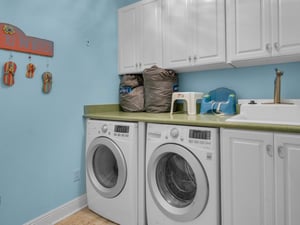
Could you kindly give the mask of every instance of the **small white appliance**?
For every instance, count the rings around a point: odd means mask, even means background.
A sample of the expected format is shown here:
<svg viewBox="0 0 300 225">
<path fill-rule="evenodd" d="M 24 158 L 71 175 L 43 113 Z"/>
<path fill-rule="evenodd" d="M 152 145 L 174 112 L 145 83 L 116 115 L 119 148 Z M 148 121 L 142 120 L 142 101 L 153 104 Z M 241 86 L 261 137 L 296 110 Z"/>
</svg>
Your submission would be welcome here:
<svg viewBox="0 0 300 225">
<path fill-rule="evenodd" d="M 145 203 L 142 200 L 142 187 L 139 186 L 140 181 L 139 176 L 144 180 L 143 171 L 144 165 L 139 165 L 138 144 L 139 146 L 138 135 L 138 123 L 94 120 L 87 119 L 86 130 L 86 177 L 87 199 L 89 209 L 110 220 L 121 225 L 138 225 L 143 224 L 144 216 L 143 211 Z M 142 156 L 142 148 L 141 155 Z"/>
<path fill-rule="evenodd" d="M 146 148 L 146 212 L 148 225 L 220 225 L 219 162 L 219 132 L 217 128 L 186 126 L 148 123 L 147 127 Z"/>
</svg>

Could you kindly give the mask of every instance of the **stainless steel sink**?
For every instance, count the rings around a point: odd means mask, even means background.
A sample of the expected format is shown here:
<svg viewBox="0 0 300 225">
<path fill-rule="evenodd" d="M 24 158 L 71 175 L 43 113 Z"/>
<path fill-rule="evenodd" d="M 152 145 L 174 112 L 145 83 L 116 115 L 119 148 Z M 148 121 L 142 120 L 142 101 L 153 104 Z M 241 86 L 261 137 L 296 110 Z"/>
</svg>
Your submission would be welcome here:
<svg viewBox="0 0 300 225">
<path fill-rule="evenodd" d="M 260 103 L 258 104 L 242 104 L 240 110 L 240 114 L 239 114 L 228 119 L 225 121 L 232 122 L 258 123 L 274 124 L 291 125 L 300 125 L 300 105 L 296 104 L 278 104 Z"/>
</svg>

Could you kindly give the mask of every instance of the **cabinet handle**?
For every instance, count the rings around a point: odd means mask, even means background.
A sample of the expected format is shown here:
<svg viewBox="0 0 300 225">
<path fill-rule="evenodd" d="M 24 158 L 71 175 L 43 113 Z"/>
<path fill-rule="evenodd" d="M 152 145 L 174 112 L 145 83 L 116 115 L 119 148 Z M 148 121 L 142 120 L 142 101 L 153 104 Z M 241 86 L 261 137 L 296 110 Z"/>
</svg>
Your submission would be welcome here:
<svg viewBox="0 0 300 225">
<path fill-rule="evenodd" d="M 275 42 L 274 45 L 275 48 L 278 52 L 280 50 L 280 46 L 278 42 Z"/>
<path fill-rule="evenodd" d="M 138 63 L 136 63 L 136 68 L 138 68 Z"/>
<path fill-rule="evenodd" d="M 273 157 L 273 146 L 271 145 L 267 145 L 266 148 L 267 154 L 271 157 Z"/>
<path fill-rule="evenodd" d="M 198 60 L 197 59 L 197 56 L 196 55 L 193 57 L 194 61 Z"/>
<path fill-rule="evenodd" d="M 191 63 L 192 58 L 190 55 L 188 58 L 188 59 Z"/>
<path fill-rule="evenodd" d="M 141 69 L 142 64 L 140 61 L 139 66 Z"/>
<path fill-rule="evenodd" d="M 266 49 L 269 53 L 270 52 L 272 51 L 272 47 L 270 43 L 266 44 Z"/>
<path fill-rule="evenodd" d="M 286 154 L 285 148 L 283 146 L 279 146 L 278 149 L 278 156 L 283 159 L 285 158 Z"/>
</svg>

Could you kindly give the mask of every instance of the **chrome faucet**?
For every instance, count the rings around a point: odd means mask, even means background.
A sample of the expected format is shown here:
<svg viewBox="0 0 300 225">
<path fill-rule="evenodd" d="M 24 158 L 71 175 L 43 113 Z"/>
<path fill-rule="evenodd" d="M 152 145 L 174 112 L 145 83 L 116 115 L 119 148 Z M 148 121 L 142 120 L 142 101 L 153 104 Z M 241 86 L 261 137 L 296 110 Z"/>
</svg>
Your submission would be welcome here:
<svg viewBox="0 0 300 225">
<path fill-rule="evenodd" d="M 276 77 L 274 83 L 274 104 L 280 104 L 281 102 L 281 77 L 283 74 L 284 73 L 276 68 L 275 70 L 276 74 Z"/>
</svg>

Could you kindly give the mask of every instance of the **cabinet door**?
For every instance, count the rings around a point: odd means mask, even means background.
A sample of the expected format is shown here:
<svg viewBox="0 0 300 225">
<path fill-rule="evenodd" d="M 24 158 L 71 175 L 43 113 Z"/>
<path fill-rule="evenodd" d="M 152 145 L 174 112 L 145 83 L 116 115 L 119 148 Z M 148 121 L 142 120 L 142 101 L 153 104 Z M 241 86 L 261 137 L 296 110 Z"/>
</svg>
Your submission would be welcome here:
<svg viewBox="0 0 300 225">
<path fill-rule="evenodd" d="M 161 20 L 161 0 L 144 0 L 120 9 L 118 14 L 119 22 L 119 74 L 132 73 L 141 73 L 146 68 L 153 66 L 153 65 L 162 66 L 162 43 Z"/>
<path fill-rule="evenodd" d="M 190 20 L 189 13 L 190 0 L 163 0 L 163 19 L 164 23 L 163 30 L 163 39 L 164 57 L 163 62 L 165 68 L 176 68 L 189 65 L 192 59 L 191 53 L 193 25 Z"/>
<path fill-rule="evenodd" d="M 227 39 L 229 62 L 234 61 L 253 59 L 259 58 L 270 57 L 272 53 L 271 36 L 270 9 L 270 0 L 228 0 L 226 4 L 227 4 Z"/>
<path fill-rule="evenodd" d="M 141 46 L 139 55 L 140 60 L 139 64 L 141 64 L 142 70 L 151 66 L 156 65 L 162 68 L 162 42 L 161 19 L 161 0 L 148 0 L 141 2 L 140 13 L 141 17 L 140 18 L 140 46 Z"/>
<path fill-rule="evenodd" d="M 300 31 L 299 27 L 300 15 L 300 0 L 286 0 L 282 1 L 278 0 L 273 0 L 272 16 L 274 25 L 273 30 L 273 41 L 274 55 L 283 55 L 300 54 Z"/>
<path fill-rule="evenodd" d="M 300 220 L 300 164 L 300 135 L 280 134 L 275 134 L 274 138 L 275 142 L 275 183 L 276 191 L 275 195 L 276 203 L 275 211 L 276 219 L 276 225 L 298 225 Z"/>
<path fill-rule="evenodd" d="M 221 182 L 222 204 L 222 225 L 274 225 L 273 204 L 273 164 L 273 134 L 266 132 L 257 132 L 237 130 L 221 129 Z"/>
<path fill-rule="evenodd" d="M 138 69 L 138 57 L 137 52 L 139 41 L 137 33 L 137 28 L 138 26 L 137 21 L 138 13 L 137 9 L 135 5 L 129 6 L 123 8 L 118 11 L 119 44 L 119 74 L 132 73 L 136 72 Z"/>
<path fill-rule="evenodd" d="M 194 63 L 199 65 L 203 64 L 207 64 L 225 62 L 225 7 L 224 0 L 213 0 L 209 1 L 205 0 L 193 0 L 192 2 L 190 15 L 192 15 L 193 22 L 195 31 L 193 46 L 194 46 L 192 55 Z"/>
</svg>

